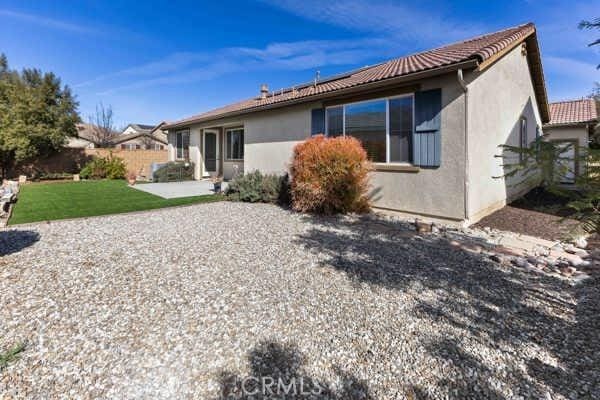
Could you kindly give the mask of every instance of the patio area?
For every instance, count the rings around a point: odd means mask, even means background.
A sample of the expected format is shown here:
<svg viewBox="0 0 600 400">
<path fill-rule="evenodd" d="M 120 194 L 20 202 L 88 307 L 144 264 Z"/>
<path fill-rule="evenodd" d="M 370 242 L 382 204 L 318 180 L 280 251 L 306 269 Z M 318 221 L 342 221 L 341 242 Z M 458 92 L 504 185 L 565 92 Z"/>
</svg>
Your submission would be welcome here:
<svg viewBox="0 0 600 400">
<path fill-rule="evenodd" d="M 132 187 L 136 189 L 167 199 L 182 198 L 187 197 L 209 195 L 214 194 L 212 181 L 207 180 L 203 180 L 199 181 L 189 181 L 175 182 L 155 183 L 139 184 Z M 227 182 L 222 182 L 222 190 L 225 190 L 227 186 Z"/>
</svg>

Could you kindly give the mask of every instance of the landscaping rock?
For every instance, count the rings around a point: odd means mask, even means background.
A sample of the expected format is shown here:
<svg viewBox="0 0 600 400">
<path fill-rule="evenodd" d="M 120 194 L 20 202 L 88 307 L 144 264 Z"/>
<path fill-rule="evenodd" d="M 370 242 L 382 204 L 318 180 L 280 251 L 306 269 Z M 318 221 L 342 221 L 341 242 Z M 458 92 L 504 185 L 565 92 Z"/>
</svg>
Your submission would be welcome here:
<svg viewBox="0 0 600 400">
<path fill-rule="evenodd" d="M 573 244 L 577 247 L 581 249 L 585 249 L 588 245 L 588 241 L 583 237 L 577 237 L 573 242 Z"/>
<path fill-rule="evenodd" d="M 562 250 L 566 252 L 571 254 L 575 254 L 578 250 L 579 249 L 572 244 L 568 244 L 564 246 Z"/>
<path fill-rule="evenodd" d="M 499 254 L 492 254 L 488 257 L 495 262 L 503 264 L 504 262 L 505 264 L 505 257 Z"/>
<path fill-rule="evenodd" d="M 422 221 L 418 219 L 415 219 L 414 225 L 418 233 L 428 233 L 432 231 L 432 227 L 431 223 L 429 223 Z"/>
<path fill-rule="evenodd" d="M 581 272 L 568 277 L 555 273 L 553 267 L 541 269 L 546 257 L 533 268 L 524 249 L 498 251 L 496 239 L 478 230 L 417 236 L 410 223 L 354 217 L 321 217 L 291 212 L 271 205 L 222 202 L 131 214 L 18 226 L 19 234 L 0 229 L 0 352 L 22 341 L 28 343 L 21 357 L 0 371 L 0 398 L 35 399 L 222 399 L 228 382 L 253 376 L 288 375 L 316 380 L 328 389 L 323 399 L 376 399 L 401 398 L 456 399 L 521 398 L 600 399 L 600 340 L 596 333 L 600 292 Z M 522 268 L 507 264 L 517 254 Z"/>
<path fill-rule="evenodd" d="M 522 257 L 516 257 L 513 261 L 513 263 L 519 267 L 524 268 L 525 268 L 532 265 L 524 258 Z"/>
<path fill-rule="evenodd" d="M 578 249 L 574 254 L 578 256 L 583 259 L 589 257 L 589 253 L 587 251 L 580 249 Z"/>
<path fill-rule="evenodd" d="M 575 284 L 581 284 L 590 279 L 591 277 L 590 275 L 583 273 L 581 274 L 579 274 L 573 277 L 572 280 Z"/>
<path fill-rule="evenodd" d="M 576 271 L 577 270 L 573 267 L 569 266 L 570 267 L 562 267 L 560 270 L 562 274 L 566 276 L 570 276 L 574 274 Z"/>
</svg>

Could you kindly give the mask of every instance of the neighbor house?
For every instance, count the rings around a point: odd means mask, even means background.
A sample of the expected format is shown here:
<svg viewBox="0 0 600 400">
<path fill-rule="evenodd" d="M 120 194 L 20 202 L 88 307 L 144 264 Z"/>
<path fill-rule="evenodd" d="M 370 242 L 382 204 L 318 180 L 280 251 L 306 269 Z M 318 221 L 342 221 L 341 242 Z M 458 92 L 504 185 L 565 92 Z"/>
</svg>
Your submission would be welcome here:
<svg viewBox="0 0 600 400">
<path fill-rule="evenodd" d="M 85 123 L 79 123 L 76 125 L 77 131 L 77 136 L 69 137 L 65 147 L 71 148 L 90 149 L 97 147 L 98 144 L 93 131 L 93 125 Z"/>
<path fill-rule="evenodd" d="M 283 90 L 270 91 L 264 84 L 256 97 L 167 124 L 170 160 L 188 160 L 194 163 L 196 179 L 218 175 L 228 179 L 237 173 L 256 170 L 266 173 L 282 174 L 287 171 L 294 146 L 312 135 L 324 133 L 329 136 L 352 135 L 361 140 L 374 166 L 371 197 L 375 208 L 464 224 L 472 223 L 499 208 L 528 188 L 517 186 L 503 178 L 502 160 L 496 157 L 501 151 L 499 144 L 526 146 L 541 133 L 542 124 L 549 122 L 550 117 L 535 25 L 526 24 L 412 55 L 402 57 L 326 79 L 319 79 Z"/>
<path fill-rule="evenodd" d="M 165 122 L 162 122 L 156 125 L 130 124 L 118 135 L 113 138 L 112 143 L 115 148 L 126 150 L 138 150 L 142 149 L 147 150 L 155 150 L 159 151 L 167 149 L 167 137 L 163 129 Z"/>
<path fill-rule="evenodd" d="M 588 148 L 595 130 L 599 122 L 597 106 L 595 99 L 580 99 L 578 100 L 563 101 L 549 104 L 550 114 L 550 121 L 543 126 L 543 130 L 548 139 L 552 141 L 569 147 L 561 156 L 569 159 L 569 170 L 574 172 L 568 172 L 564 178 L 564 183 L 572 183 L 575 178 L 575 172 L 581 173 L 586 165 L 579 165 L 579 154 L 582 149 Z"/>
</svg>

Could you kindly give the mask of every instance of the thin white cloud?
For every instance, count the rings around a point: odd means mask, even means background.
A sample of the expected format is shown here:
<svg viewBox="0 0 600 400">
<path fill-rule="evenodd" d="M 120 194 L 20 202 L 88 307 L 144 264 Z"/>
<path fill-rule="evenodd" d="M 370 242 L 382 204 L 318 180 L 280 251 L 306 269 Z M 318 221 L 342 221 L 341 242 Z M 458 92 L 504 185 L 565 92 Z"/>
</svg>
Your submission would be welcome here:
<svg viewBox="0 0 600 400">
<path fill-rule="evenodd" d="M 592 83 L 600 78 L 600 74 L 595 65 L 575 59 L 564 57 L 548 56 L 544 58 L 544 64 L 548 66 L 553 73 L 571 77 L 581 81 L 591 82 Z"/>
<path fill-rule="evenodd" d="M 600 81 L 600 74 L 595 65 L 572 58 L 555 56 L 546 56 L 543 60 L 546 75 L 550 77 L 547 81 L 549 88 L 550 97 L 552 101 L 562 100 L 576 98 L 580 98 L 589 94 L 594 86 L 594 83 Z"/>
<path fill-rule="evenodd" d="M 26 22 L 40 26 L 46 27 L 59 30 L 81 33 L 95 33 L 97 32 L 89 27 L 73 23 L 34 14 L 20 12 L 4 9 L 0 9 L 0 16 Z"/>
<path fill-rule="evenodd" d="M 190 83 L 214 78 L 239 71 L 278 70 L 301 70 L 336 65 L 357 65 L 373 60 L 382 61 L 419 48 L 427 48 L 476 35 L 486 31 L 475 23 L 459 24 L 444 16 L 426 10 L 420 11 L 401 4 L 378 1 L 356 0 L 345 1 L 333 0 L 324 3 L 311 0 L 299 2 L 291 0 L 266 0 L 273 6 L 309 19 L 355 30 L 366 36 L 358 39 L 324 40 L 313 40 L 270 44 L 263 48 L 233 47 L 221 49 L 213 53 L 197 53 L 191 52 L 175 53 L 158 60 L 111 73 L 77 84 L 76 88 L 91 86 L 105 86 L 98 93 L 104 95 L 124 90 L 171 84 Z M 118 82 L 127 78 L 135 78 L 135 81 Z"/>
<path fill-rule="evenodd" d="M 236 72 L 296 70 L 305 70 L 330 65 L 354 65 L 376 57 L 381 58 L 388 54 L 390 47 L 386 40 L 378 39 L 360 39 L 356 40 L 332 40 L 273 43 L 263 48 L 239 47 L 225 48 L 213 53 L 175 53 L 161 59 L 101 76 L 78 84 L 74 87 L 105 86 L 97 94 L 108 95 L 119 91 L 144 88 L 162 85 L 191 83 L 208 80 Z M 132 77 L 137 79 L 131 83 Z"/>
<path fill-rule="evenodd" d="M 347 1 L 331 0 L 325 2 L 314 0 L 297 1 L 293 0 L 264 0 L 270 5 L 301 17 L 351 30 L 376 33 L 389 35 L 395 39 L 414 41 L 422 45 L 434 45 L 466 38 L 473 36 L 486 30 L 477 24 L 463 19 L 459 22 L 452 19 L 433 10 L 419 10 L 405 4 L 374 0 L 351 0 Z"/>
</svg>

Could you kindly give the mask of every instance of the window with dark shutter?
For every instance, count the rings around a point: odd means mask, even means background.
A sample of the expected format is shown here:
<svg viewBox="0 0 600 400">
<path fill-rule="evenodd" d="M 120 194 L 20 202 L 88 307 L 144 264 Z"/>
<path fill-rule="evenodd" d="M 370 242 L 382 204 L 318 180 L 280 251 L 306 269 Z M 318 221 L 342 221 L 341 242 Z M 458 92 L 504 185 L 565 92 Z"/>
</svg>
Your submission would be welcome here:
<svg viewBox="0 0 600 400">
<path fill-rule="evenodd" d="M 346 135 L 355 137 L 360 140 L 367 153 L 370 160 L 379 163 L 408 163 L 420 166 L 439 166 L 441 161 L 441 89 L 436 89 L 416 93 L 376 99 L 327 107 L 325 111 L 325 132 L 328 137 L 342 136 Z"/>
<path fill-rule="evenodd" d="M 325 111 L 323 108 L 311 109 L 311 136 L 325 133 Z"/>
<path fill-rule="evenodd" d="M 441 100 L 441 89 L 415 92 L 415 128 L 413 138 L 413 154 L 414 164 L 419 166 L 436 167 L 441 165 L 441 111 L 442 107 Z"/>
</svg>

